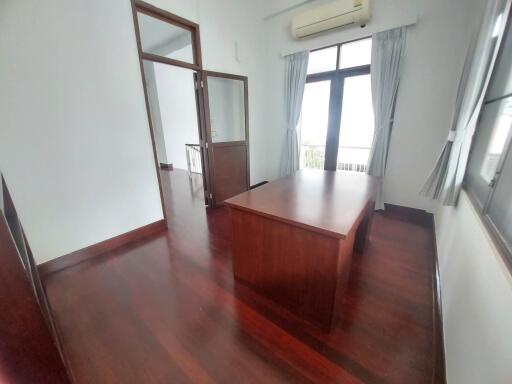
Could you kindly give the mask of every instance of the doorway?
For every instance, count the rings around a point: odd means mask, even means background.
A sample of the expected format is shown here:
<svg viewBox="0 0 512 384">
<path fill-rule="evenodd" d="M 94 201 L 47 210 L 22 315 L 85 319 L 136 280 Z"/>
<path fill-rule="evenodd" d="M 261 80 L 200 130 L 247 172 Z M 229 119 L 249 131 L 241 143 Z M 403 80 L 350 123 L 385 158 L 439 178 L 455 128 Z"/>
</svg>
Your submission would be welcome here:
<svg viewBox="0 0 512 384">
<path fill-rule="evenodd" d="M 187 170 L 191 184 L 201 174 L 203 182 L 201 188 L 206 206 L 215 207 L 222 204 L 224 200 L 249 189 L 249 171 L 247 81 L 246 77 L 203 70 L 199 32 L 199 25 L 157 8 L 142 1 L 133 0 L 133 13 L 147 108 L 162 199 L 162 204 L 165 208 L 160 170 Z"/>
<path fill-rule="evenodd" d="M 184 170 L 188 173 L 191 193 L 195 196 L 201 194 L 205 200 L 205 204 L 208 204 L 205 194 L 203 175 L 203 166 L 201 156 L 200 133 L 200 125 L 198 107 L 198 100 L 199 96 L 196 87 L 198 72 L 177 66 L 147 60 L 143 60 L 143 65 L 152 126 L 155 137 L 155 143 L 158 162 L 162 173 Z"/>
</svg>

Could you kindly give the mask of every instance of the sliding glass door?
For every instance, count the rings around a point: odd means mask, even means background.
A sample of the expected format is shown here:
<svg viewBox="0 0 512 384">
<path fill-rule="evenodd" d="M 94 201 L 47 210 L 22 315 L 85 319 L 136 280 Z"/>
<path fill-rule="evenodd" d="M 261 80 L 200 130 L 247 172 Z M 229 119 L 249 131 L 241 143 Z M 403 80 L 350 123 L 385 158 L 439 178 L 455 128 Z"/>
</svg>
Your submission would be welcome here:
<svg viewBox="0 0 512 384">
<path fill-rule="evenodd" d="M 300 168 L 308 168 L 323 169 L 325 161 L 325 150 L 329 119 L 329 105 L 331 86 L 331 80 L 321 80 L 317 81 L 312 81 L 306 84 L 304 93 L 303 104 L 300 123 L 301 129 Z"/>
<path fill-rule="evenodd" d="M 368 38 L 311 52 L 300 123 L 300 167 L 305 168 L 365 172 L 373 137 L 374 129 L 370 74 L 371 40 Z"/>
<path fill-rule="evenodd" d="M 371 83 L 370 74 L 352 76 L 344 78 L 343 92 L 340 111 L 341 117 L 336 169 L 341 170 L 361 172 L 365 172 L 371 146 L 374 134 L 374 119 L 371 94 Z"/>
</svg>

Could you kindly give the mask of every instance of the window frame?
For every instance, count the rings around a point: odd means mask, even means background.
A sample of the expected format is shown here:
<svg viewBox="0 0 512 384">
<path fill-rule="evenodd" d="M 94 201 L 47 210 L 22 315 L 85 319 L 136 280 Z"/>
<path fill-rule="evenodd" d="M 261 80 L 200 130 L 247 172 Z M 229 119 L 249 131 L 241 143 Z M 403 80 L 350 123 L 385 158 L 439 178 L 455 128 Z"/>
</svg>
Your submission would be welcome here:
<svg viewBox="0 0 512 384">
<path fill-rule="evenodd" d="M 361 38 L 331 45 L 309 51 L 310 53 L 334 47 L 337 47 L 336 64 L 336 70 L 308 74 L 306 78 L 306 84 L 321 81 L 330 81 L 330 92 L 328 122 L 325 150 L 324 163 L 324 170 L 333 171 L 337 171 L 337 165 L 339 142 L 339 138 L 341 130 L 341 120 L 343 109 L 343 96 L 345 79 L 351 77 L 371 74 L 371 64 L 367 64 L 358 66 L 340 69 L 340 55 L 342 45 L 364 40 L 371 39 L 371 35 Z"/>
<path fill-rule="evenodd" d="M 508 156 L 512 156 L 512 129 L 508 134 L 504 148 L 499 160 L 495 175 L 490 186 L 487 196 L 483 205 L 480 204 L 478 199 L 475 195 L 472 188 L 468 185 L 466 181 L 463 182 L 463 188 L 467 195 L 472 205 L 490 236 L 491 240 L 498 250 L 510 272 L 512 275 L 512 245 L 509 245 L 489 215 L 489 210 L 493 196 L 500 182 L 500 176 Z M 485 101 L 485 105 L 498 100 L 497 99 Z M 471 156 L 472 152 L 471 150 L 469 157 Z M 512 98 L 512 95 L 507 96 Z M 503 99 L 504 97 L 498 98 Z"/>
<path fill-rule="evenodd" d="M 200 38 L 199 25 L 195 23 L 163 10 L 141 0 L 132 0 L 132 7 L 134 15 L 134 20 L 139 53 L 143 60 L 155 61 L 160 63 L 173 65 L 197 71 L 202 71 L 202 60 Z M 193 63 L 169 58 L 156 54 L 144 51 L 142 48 L 140 28 L 138 18 L 139 13 L 143 14 L 168 24 L 181 28 L 190 32 L 192 45 L 193 57 Z"/>
<path fill-rule="evenodd" d="M 495 192 L 500 182 L 502 171 L 508 156 L 512 156 L 512 129 L 510 129 L 504 147 L 499 159 L 495 174 L 489 186 L 489 191 L 482 206 L 472 189 L 468 184 L 466 178 L 463 182 L 462 187 L 466 193 L 471 204 L 477 213 L 493 244 L 496 248 L 508 270 L 512 275 L 512 244 L 508 244 L 498 228 L 489 215 L 489 209 Z M 508 93 L 499 97 L 484 100 L 484 105 L 486 105 L 503 100 L 503 99 L 512 97 L 512 93 Z M 511 19 L 512 9 L 507 17 L 506 25 L 503 32 L 503 39 L 508 34 L 511 27 Z M 498 53 L 498 58 L 502 56 L 504 49 L 503 40 Z M 468 158 L 468 165 L 472 155 L 474 147 L 472 142 L 471 149 Z M 482 107 L 477 125 L 477 130 L 480 125 L 483 109 Z M 490 83 L 494 80 L 495 74 L 494 69 L 491 78 Z"/>
</svg>

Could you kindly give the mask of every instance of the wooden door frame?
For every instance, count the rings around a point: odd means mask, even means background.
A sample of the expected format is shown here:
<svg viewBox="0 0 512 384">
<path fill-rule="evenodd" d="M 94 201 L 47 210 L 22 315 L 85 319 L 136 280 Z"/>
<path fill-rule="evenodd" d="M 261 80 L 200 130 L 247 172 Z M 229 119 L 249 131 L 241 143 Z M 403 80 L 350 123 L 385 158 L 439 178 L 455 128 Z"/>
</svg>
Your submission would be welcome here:
<svg viewBox="0 0 512 384">
<path fill-rule="evenodd" d="M 205 114 L 205 98 L 202 85 L 204 74 L 203 74 L 201 45 L 200 40 L 200 29 L 198 24 L 163 10 L 145 2 L 140 0 L 131 0 L 133 21 L 134 25 L 140 69 L 145 100 L 146 110 L 150 131 L 155 166 L 158 180 L 161 203 L 164 219 L 167 219 L 164 196 L 157 151 L 153 124 L 151 116 L 149 99 L 143 63 L 144 60 L 160 63 L 192 70 L 194 70 L 196 94 L 196 105 L 199 136 L 199 142 L 201 149 L 201 155 L 203 170 L 203 186 L 205 193 L 205 204 L 207 197 L 211 195 L 210 186 L 209 161 L 207 152 L 206 127 L 207 118 Z M 139 12 L 190 31 L 192 35 L 193 59 L 193 63 L 189 63 L 149 53 L 143 51 L 137 14 Z"/>
<path fill-rule="evenodd" d="M 140 32 L 138 25 L 137 12 L 140 12 L 144 14 L 189 31 L 192 35 L 193 63 L 186 62 L 161 56 L 155 54 L 144 52 L 140 46 L 139 52 L 143 59 L 160 62 L 196 70 L 198 71 L 202 69 L 202 58 L 200 40 L 200 32 L 198 24 L 176 15 L 156 7 L 150 4 L 140 0 L 132 0 L 132 9 L 134 14 L 136 25 L 136 34 L 138 38 L 138 42 L 140 42 Z"/>
<path fill-rule="evenodd" d="M 205 124 L 207 144 L 207 154 L 209 167 L 208 172 L 210 177 L 209 202 L 208 207 L 213 208 L 218 205 L 215 196 L 215 187 L 213 181 L 215 176 L 213 166 L 213 152 L 211 149 L 215 146 L 219 147 L 226 146 L 240 145 L 244 143 L 246 147 L 246 172 L 247 176 L 246 185 L 248 191 L 250 188 L 250 162 L 249 117 L 248 76 L 238 75 L 228 73 L 204 70 L 202 73 L 203 82 L 202 83 L 204 103 Z M 244 103 L 245 125 L 245 140 L 233 142 L 225 142 L 213 143 L 211 137 L 211 126 L 207 76 L 242 81 L 244 85 Z"/>
</svg>

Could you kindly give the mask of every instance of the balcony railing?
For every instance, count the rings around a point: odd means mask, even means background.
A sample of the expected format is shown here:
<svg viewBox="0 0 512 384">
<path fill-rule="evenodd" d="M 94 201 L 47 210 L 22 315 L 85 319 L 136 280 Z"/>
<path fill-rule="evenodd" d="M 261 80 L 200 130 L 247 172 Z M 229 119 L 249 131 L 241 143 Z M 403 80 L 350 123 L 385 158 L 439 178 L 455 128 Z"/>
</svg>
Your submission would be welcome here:
<svg viewBox="0 0 512 384">
<path fill-rule="evenodd" d="M 368 147 L 340 146 L 338 150 L 337 170 L 360 172 L 364 173 L 367 169 L 367 162 L 370 150 L 370 148 Z M 301 168 L 318 169 L 324 169 L 325 150 L 325 146 L 307 145 L 301 145 L 300 156 L 300 164 Z"/>
<path fill-rule="evenodd" d="M 200 144 L 185 144 L 186 148 L 187 167 L 189 175 L 189 177 L 194 173 L 201 174 L 202 172 L 201 157 Z"/>
<path fill-rule="evenodd" d="M 300 152 L 300 168 L 317 169 L 324 169 L 325 150 L 325 146 L 301 145 Z"/>
</svg>

